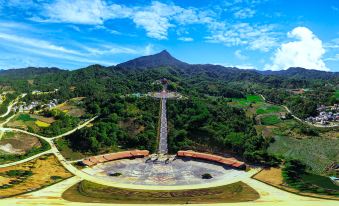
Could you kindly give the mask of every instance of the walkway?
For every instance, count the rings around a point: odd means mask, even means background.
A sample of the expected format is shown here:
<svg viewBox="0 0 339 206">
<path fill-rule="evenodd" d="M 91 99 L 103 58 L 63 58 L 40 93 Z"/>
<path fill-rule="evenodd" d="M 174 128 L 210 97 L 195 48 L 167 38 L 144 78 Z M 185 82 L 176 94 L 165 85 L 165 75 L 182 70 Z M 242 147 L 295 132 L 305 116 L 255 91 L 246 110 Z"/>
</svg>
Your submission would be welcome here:
<svg viewBox="0 0 339 206">
<path fill-rule="evenodd" d="M 167 139 L 168 135 L 167 122 L 167 117 L 166 112 L 167 114 L 166 105 L 166 94 L 164 94 L 164 95 L 161 99 L 161 113 L 160 122 L 161 120 L 160 127 L 160 134 L 159 141 L 158 152 L 161 154 L 167 154 L 168 152 L 168 146 Z"/>
<path fill-rule="evenodd" d="M 257 191 L 260 195 L 260 199 L 250 202 L 228 203 L 222 203 L 210 204 L 208 205 L 222 206 L 220 205 L 231 206 L 249 206 L 253 205 L 276 206 L 288 206 L 292 205 L 309 206 L 336 206 L 338 203 L 338 201 L 326 200 L 307 197 L 300 196 L 278 189 L 255 180 L 247 177 L 241 180 L 242 181 L 250 186 Z M 52 206 L 56 205 L 61 206 L 91 206 L 93 205 L 104 206 L 121 205 L 119 204 L 91 203 L 71 202 L 67 201 L 62 198 L 62 193 L 70 187 L 82 180 L 81 178 L 75 176 L 61 182 L 38 191 L 10 198 L 0 200 L 0 205 L 25 205 L 29 206 L 42 205 Z M 142 205 L 150 205 L 145 203 L 146 204 L 130 204 L 135 206 Z M 190 204 L 199 206 L 200 204 Z M 163 205 L 167 205 L 165 201 Z"/>
</svg>

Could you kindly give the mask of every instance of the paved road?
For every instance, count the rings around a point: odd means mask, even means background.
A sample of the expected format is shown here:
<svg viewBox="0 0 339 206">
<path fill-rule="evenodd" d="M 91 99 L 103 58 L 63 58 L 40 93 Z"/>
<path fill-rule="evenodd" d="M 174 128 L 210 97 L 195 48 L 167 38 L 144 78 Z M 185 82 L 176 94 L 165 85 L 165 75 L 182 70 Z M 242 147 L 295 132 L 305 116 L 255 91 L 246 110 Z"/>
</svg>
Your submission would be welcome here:
<svg viewBox="0 0 339 206">
<path fill-rule="evenodd" d="M 163 96 L 161 99 L 161 113 L 160 122 L 161 120 L 160 127 L 160 134 L 159 141 L 158 152 L 161 154 L 167 154 L 168 152 L 168 145 L 167 140 L 168 134 L 167 121 L 167 117 L 166 112 L 167 114 L 166 105 L 166 101 L 167 103 L 166 96 L 166 92 L 163 91 Z"/>
<path fill-rule="evenodd" d="M 59 160 L 59 161 L 63 163 L 63 162 L 67 163 L 67 162 L 63 156 L 60 153 L 56 147 L 53 141 L 55 139 L 63 137 L 69 135 L 74 132 L 84 127 L 93 121 L 98 117 L 96 116 L 91 119 L 80 125 L 72 130 L 65 133 L 51 138 L 42 136 L 34 133 L 27 132 L 27 131 L 14 128 L 0 128 L 0 131 L 14 131 L 23 133 L 31 135 L 42 139 L 46 141 L 51 147 L 51 149 L 41 153 L 35 155 L 24 159 L 19 161 L 14 162 L 0 165 L 0 168 L 11 166 L 26 162 L 31 160 L 44 154 L 51 153 L 55 154 Z M 69 169 L 68 167 L 64 165 L 67 169 Z M 70 168 L 73 169 L 74 171 L 74 168 Z"/>
<path fill-rule="evenodd" d="M 22 98 L 26 96 L 27 94 L 25 93 L 20 95 L 8 105 L 6 113 L 5 113 L 1 115 L 0 116 L 1 118 L 6 116 L 10 113 L 13 106 L 18 103 L 19 98 Z"/>
</svg>

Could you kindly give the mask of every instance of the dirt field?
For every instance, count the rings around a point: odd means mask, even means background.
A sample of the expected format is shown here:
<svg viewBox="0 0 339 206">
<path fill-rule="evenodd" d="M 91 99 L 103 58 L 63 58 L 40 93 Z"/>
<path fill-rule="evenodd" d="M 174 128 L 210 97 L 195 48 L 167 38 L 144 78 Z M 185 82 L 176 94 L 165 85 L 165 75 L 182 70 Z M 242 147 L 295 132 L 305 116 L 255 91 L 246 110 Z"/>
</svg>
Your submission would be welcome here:
<svg viewBox="0 0 339 206">
<path fill-rule="evenodd" d="M 41 147 L 41 143 L 38 138 L 35 137 L 27 134 L 22 133 L 6 132 L 0 141 L 0 151 L 5 153 L 12 154 L 24 154 L 30 150 L 34 147 L 37 148 Z"/>
<path fill-rule="evenodd" d="M 147 204 L 161 204 L 165 202 L 169 204 L 213 203 L 240 202 L 252 201 L 259 198 L 259 194 L 255 190 L 244 183 L 240 182 L 218 187 L 202 189 L 171 191 L 160 191 L 123 189 L 104 186 L 93 183 L 87 181 L 83 181 L 67 190 L 63 193 L 63 198 L 69 201 L 93 203 L 103 203 L 134 204 L 140 203 Z"/>
<path fill-rule="evenodd" d="M 272 185 L 282 185 L 283 183 L 283 179 L 281 173 L 281 168 L 270 168 L 268 169 L 264 169 L 260 172 L 254 176 L 254 179 L 260 180 L 260 181 L 271 184 Z"/>
<path fill-rule="evenodd" d="M 36 190 L 47 186 L 72 176 L 72 174 L 70 173 L 62 166 L 54 155 L 45 155 L 38 158 L 25 163 L 14 166 L 4 168 L 0 168 L 0 198 L 12 196 Z"/>
<path fill-rule="evenodd" d="M 33 118 L 34 118 L 42 122 L 49 123 L 47 124 L 51 124 L 56 121 L 55 120 L 53 117 L 44 117 L 39 115 L 33 114 L 29 115 Z"/>
</svg>

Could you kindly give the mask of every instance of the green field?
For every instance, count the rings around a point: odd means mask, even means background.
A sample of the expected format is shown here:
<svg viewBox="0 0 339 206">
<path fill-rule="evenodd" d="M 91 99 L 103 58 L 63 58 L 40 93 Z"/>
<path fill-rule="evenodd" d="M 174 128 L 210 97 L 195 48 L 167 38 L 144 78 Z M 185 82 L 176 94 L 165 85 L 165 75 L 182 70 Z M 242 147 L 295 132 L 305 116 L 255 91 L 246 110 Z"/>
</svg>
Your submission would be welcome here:
<svg viewBox="0 0 339 206">
<path fill-rule="evenodd" d="M 242 202 L 253 201 L 259 198 L 259 194 L 254 189 L 242 182 L 238 182 L 231 184 L 217 187 L 201 189 L 168 191 L 148 190 L 144 190 L 124 189 L 105 186 L 85 181 L 83 181 L 78 184 L 73 186 L 64 192 L 62 196 L 65 200 L 76 202 L 97 203 L 135 204 L 153 204 L 157 205 L 165 203 L 168 204 L 196 204 L 221 203 Z"/>
<path fill-rule="evenodd" d="M 28 114 L 20 114 L 17 118 L 17 120 L 24 121 L 22 122 L 31 121 L 36 121 L 36 119 L 34 118 L 30 118 L 32 117 Z"/>
<path fill-rule="evenodd" d="M 242 107 L 245 107 L 250 106 L 251 103 L 258 103 L 263 102 L 263 99 L 258 95 L 246 95 L 246 98 L 230 98 L 227 100 L 231 100 L 230 105 Z"/>
<path fill-rule="evenodd" d="M 284 111 L 280 106 L 270 105 L 263 105 L 263 106 L 257 109 L 256 112 L 257 114 L 261 114 L 276 113 L 283 111 Z"/>
<path fill-rule="evenodd" d="M 335 95 L 336 99 L 339 99 L 339 90 L 336 90 Z"/>
<path fill-rule="evenodd" d="M 283 136 L 275 136 L 275 142 L 271 143 L 268 149 L 268 153 L 282 156 L 288 158 L 298 159 L 309 167 L 309 171 L 316 174 L 323 174 L 326 167 L 334 162 L 338 161 L 339 157 L 339 139 L 330 139 L 319 137 L 314 137 L 302 139 L 297 139 L 289 137 Z"/>
<path fill-rule="evenodd" d="M 339 191 L 339 186 L 335 185 L 328 177 L 321 176 L 313 174 L 307 174 L 302 176 L 302 180 L 306 183 L 307 183 L 319 186 L 319 187 L 327 189 Z"/>
<path fill-rule="evenodd" d="M 261 119 L 261 124 L 266 125 L 272 125 L 277 124 L 281 122 L 280 118 L 276 115 L 270 115 L 266 116 L 263 116 Z"/>
</svg>

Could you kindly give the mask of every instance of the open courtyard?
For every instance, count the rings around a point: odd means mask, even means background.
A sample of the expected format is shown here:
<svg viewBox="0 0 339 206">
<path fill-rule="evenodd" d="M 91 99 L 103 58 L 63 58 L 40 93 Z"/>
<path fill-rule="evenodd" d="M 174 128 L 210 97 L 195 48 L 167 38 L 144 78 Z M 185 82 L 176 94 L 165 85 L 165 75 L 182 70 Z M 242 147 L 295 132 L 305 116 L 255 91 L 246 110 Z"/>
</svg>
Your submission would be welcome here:
<svg viewBox="0 0 339 206">
<path fill-rule="evenodd" d="M 118 160 L 98 165 L 86 171 L 94 176 L 110 181 L 119 182 L 119 183 L 137 185 L 159 185 L 163 186 L 170 185 L 196 185 L 214 182 L 226 182 L 238 177 L 246 175 L 245 171 L 233 169 L 229 167 L 210 162 L 199 160 L 195 160 L 188 158 L 177 158 L 173 157 L 173 160 L 169 160 L 168 162 L 156 160 L 146 157 L 147 158 L 128 159 Z M 211 179 L 205 179 L 201 176 L 205 174 L 211 174 Z"/>
</svg>

